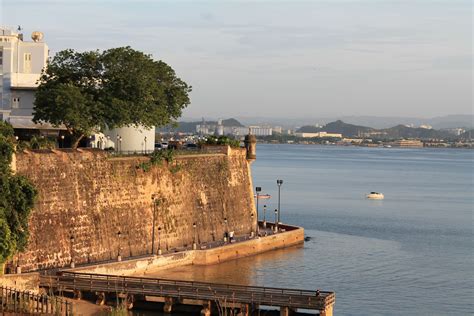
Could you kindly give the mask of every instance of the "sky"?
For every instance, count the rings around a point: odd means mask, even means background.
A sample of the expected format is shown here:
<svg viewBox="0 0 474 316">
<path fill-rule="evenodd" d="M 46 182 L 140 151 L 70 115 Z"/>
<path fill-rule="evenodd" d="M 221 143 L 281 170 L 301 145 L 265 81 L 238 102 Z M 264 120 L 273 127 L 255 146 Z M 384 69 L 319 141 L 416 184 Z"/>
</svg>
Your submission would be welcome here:
<svg viewBox="0 0 474 316">
<path fill-rule="evenodd" d="M 192 86 L 191 105 L 184 111 L 184 118 L 213 118 L 238 116 L 257 117 L 294 118 L 361 115 L 384 116 L 432 117 L 453 114 L 473 114 L 472 23 L 472 0 L 397 0 L 255 1 L 220 0 L 212 1 L 173 1 L 35 0 L 0 0 L 0 25 L 16 27 L 21 25 L 26 35 L 34 31 L 42 31 L 53 55 L 57 51 L 69 48 L 81 51 L 126 46 L 148 53 L 172 66 L 179 77 Z"/>
</svg>

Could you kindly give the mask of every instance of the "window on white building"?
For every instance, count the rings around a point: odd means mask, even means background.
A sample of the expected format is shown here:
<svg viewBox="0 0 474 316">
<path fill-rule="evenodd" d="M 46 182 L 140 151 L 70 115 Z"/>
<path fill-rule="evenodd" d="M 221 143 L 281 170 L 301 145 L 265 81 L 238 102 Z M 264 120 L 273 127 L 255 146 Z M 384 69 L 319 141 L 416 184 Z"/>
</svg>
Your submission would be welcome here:
<svg viewBox="0 0 474 316">
<path fill-rule="evenodd" d="M 25 53 L 24 56 L 24 73 L 31 73 L 31 53 Z"/>
<path fill-rule="evenodd" d="M 20 107 L 20 98 L 18 97 L 14 97 L 12 101 L 12 108 L 15 108 L 16 109 Z"/>
</svg>

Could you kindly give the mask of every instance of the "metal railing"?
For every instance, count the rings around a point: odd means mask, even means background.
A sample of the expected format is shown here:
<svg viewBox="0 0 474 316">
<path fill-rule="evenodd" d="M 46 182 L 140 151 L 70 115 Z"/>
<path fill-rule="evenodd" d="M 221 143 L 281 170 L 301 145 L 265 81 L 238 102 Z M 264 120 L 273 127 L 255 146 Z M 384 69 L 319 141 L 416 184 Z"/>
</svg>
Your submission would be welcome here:
<svg viewBox="0 0 474 316">
<path fill-rule="evenodd" d="M 156 296 L 183 299 L 183 298 L 249 304 L 256 304 L 268 306 L 279 306 L 317 310 L 324 310 L 326 306 L 334 304 L 335 300 L 334 292 L 265 287 L 247 286 L 202 282 L 169 280 L 164 279 L 118 276 L 99 274 L 82 273 L 61 271 L 55 276 L 41 276 L 41 286 L 56 289 L 74 291 L 74 290 L 95 292 L 114 293 L 122 293 L 134 295 Z"/>
<path fill-rule="evenodd" d="M 35 294 L 27 291 L 21 291 L 7 287 L 0 287 L 0 313 L 8 312 L 18 314 L 24 313 L 29 314 L 39 313 L 51 315 L 64 316 L 68 316 L 73 315 L 73 304 L 64 299 L 59 297 Z"/>
</svg>

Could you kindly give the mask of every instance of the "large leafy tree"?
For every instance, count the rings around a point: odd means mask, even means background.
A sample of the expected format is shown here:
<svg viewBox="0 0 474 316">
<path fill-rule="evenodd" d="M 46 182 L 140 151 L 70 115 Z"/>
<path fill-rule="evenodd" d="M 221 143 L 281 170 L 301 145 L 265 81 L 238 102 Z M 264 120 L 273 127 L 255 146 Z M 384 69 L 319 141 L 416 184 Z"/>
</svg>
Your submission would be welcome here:
<svg viewBox="0 0 474 316">
<path fill-rule="evenodd" d="M 73 148 L 77 147 L 80 140 L 84 137 L 102 129 L 126 126 L 141 125 L 147 127 L 167 125 L 180 117 L 183 109 L 190 103 L 188 95 L 192 88 L 183 81 L 177 77 L 173 69 L 164 62 L 153 60 L 150 56 L 129 47 L 122 47 L 104 51 L 76 52 L 72 50 L 67 50 L 57 53 L 49 62 L 40 79 L 40 83 L 36 95 L 34 117 L 34 122 L 48 122 L 55 126 L 65 125 L 73 139 Z"/>
<path fill-rule="evenodd" d="M 28 224 L 29 215 L 34 205 L 34 202 L 37 192 L 33 185 L 29 182 L 27 178 L 13 174 L 10 167 L 14 150 L 13 128 L 7 123 L 0 121 L 0 275 L 2 271 L 1 267 L 6 260 L 15 252 L 24 250 L 27 245 L 29 235 Z"/>
</svg>

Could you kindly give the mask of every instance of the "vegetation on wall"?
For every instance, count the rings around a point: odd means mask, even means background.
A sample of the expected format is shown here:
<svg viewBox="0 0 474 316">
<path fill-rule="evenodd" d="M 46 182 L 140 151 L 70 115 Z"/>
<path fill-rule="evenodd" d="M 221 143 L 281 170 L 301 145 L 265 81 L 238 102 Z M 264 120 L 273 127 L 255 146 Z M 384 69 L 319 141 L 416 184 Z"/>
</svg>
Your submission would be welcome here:
<svg viewBox="0 0 474 316">
<path fill-rule="evenodd" d="M 189 94 L 192 88 L 183 81 L 177 77 L 173 69 L 162 61 L 155 61 L 148 55 L 128 47 L 122 47 L 106 50 L 102 52 L 97 51 L 77 52 L 71 49 L 58 52 L 49 62 L 39 81 L 39 86 L 35 94 L 34 122 L 47 122 L 55 126 L 65 126 L 72 138 L 72 147 L 76 148 L 82 138 L 100 130 L 126 126 L 136 126 L 140 125 L 148 128 L 167 125 L 175 121 L 181 116 L 182 110 L 190 104 Z"/>
<path fill-rule="evenodd" d="M 240 141 L 226 136 L 219 136 L 219 137 L 211 135 L 212 136 L 207 136 L 206 140 L 200 144 L 209 145 L 227 145 L 231 147 L 240 147 Z"/>
<path fill-rule="evenodd" d="M 29 182 L 27 178 L 13 174 L 10 166 L 12 161 L 15 140 L 13 136 L 13 128 L 7 123 L 0 121 L 0 267 L 1 267 L 8 258 L 16 252 L 24 250 L 28 242 L 29 233 L 28 228 L 28 221 L 30 213 L 34 205 L 34 202 L 37 192 L 33 185 Z M 0 268 L 0 273 L 4 269 Z"/>
<path fill-rule="evenodd" d="M 17 150 L 31 149 L 35 150 L 42 149 L 53 149 L 57 147 L 56 145 L 56 141 L 53 140 L 49 138 L 41 136 L 35 136 L 37 135 L 30 137 L 32 138 L 28 141 L 19 141 L 17 144 Z"/>
<path fill-rule="evenodd" d="M 150 170 L 153 166 L 161 165 L 163 161 L 167 161 L 165 162 L 170 163 L 174 160 L 174 155 L 175 155 L 174 151 L 172 149 L 169 149 L 165 150 L 155 151 L 150 155 L 150 159 L 149 161 L 140 163 L 137 167 L 137 168 L 141 169 L 146 172 Z"/>
</svg>

